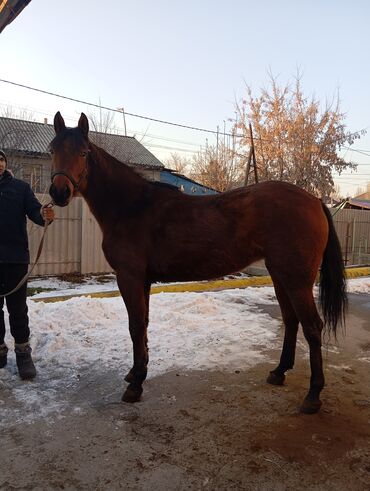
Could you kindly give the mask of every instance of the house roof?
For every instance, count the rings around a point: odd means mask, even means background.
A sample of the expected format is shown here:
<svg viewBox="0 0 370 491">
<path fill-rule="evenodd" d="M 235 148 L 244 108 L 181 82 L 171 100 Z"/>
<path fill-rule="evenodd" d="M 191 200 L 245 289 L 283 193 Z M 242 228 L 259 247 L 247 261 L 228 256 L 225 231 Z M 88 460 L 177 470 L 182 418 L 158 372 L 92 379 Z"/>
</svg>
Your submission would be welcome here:
<svg viewBox="0 0 370 491">
<path fill-rule="evenodd" d="M 220 192 L 215 189 L 200 183 L 180 173 L 175 170 L 167 168 L 163 168 L 165 169 L 162 169 L 162 173 L 171 175 L 177 177 L 186 181 L 190 183 L 192 183 L 203 188 L 207 189 L 216 193 Z"/>
<path fill-rule="evenodd" d="M 345 208 L 359 209 L 370 210 L 370 200 L 368 199 L 348 198 L 347 198 L 336 204 L 335 207 L 340 209 Z"/>
<path fill-rule="evenodd" d="M 354 198 L 350 198 L 348 201 L 349 205 L 351 205 L 351 207 L 361 208 L 370 210 L 370 200 Z"/>
<path fill-rule="evenodd" d="M 12 22 L 23 9 L 32 0 L 3 0 L 0 11 L 0 34 L 4 28 Z"/>
<path fill-rule="evenodd" d="M 6 152 L 10 151 L 29 155 L 40 156 L 49 155 L 48 147 L 55 134 L 53 125 L 4 117 L 0 117 L 0 147 Z M 145 168 L 163 169 L 164 165 L 155 156 L 133 137 L 129 137 L 116 134 L 102 133 L 90 131 L 89 136 L 91 141 L 105 150 L 120 161 L 133 166 L 141 166 Z"/>
<path fill-rule="evenodd" d="M 370 191 L 366 191 L 366 192 L 361 194 L 354 197 L 354 199 L 359 200 L 370 200 Z"/>
</svg>

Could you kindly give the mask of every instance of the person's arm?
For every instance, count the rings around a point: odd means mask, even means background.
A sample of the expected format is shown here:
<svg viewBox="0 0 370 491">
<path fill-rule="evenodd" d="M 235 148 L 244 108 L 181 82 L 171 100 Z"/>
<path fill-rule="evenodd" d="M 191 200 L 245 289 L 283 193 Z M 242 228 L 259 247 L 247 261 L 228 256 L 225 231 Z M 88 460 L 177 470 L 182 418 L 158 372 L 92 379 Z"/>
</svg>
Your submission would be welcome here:
<svg viewBox="0 0 370 491">
<path fill-rule="evenodd" d="M 45 220 L 48 220 L 50 224 L 54 218 L 54 212 L 52 208 L 43 207 L 36 197 L 32 190 L 30 186 L 27 185 L 25 195 L 25 211 L 28 218 L 35 223 L 41 226 L 45 226 Z"/>
</svg>

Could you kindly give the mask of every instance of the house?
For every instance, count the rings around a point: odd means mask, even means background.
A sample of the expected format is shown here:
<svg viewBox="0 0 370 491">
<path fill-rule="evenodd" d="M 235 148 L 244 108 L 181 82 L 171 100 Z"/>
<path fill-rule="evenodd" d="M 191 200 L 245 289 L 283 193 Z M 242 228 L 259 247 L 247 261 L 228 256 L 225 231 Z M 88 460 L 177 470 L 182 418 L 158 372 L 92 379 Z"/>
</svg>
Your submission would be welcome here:
<svg viewBox="0 0 370 491">
<path fill-rule="evenodd" d="M 165 169 L 160 172 L 160 181 L 166 183 L 170 184 L 177 187 L 182 191 L 187 194 L 199 195 L 214 194 L 218 194 L 218 191 L 203 185 L 173 170 Z"/>
<path fill-rule="evenodd" d="M 28 182 L 36 193 L 46 193 L 50 185 L 51 167 L 51 157 L 48 147 L 55 134 L 53 125 L 48 124 L 46 119 L 44 123 L 0 117 L 0 148 L 7 154 L 8 166 L 15 176 Z M 149 180 L 159 181 L 161 172 L 164 168 L 163 163 L 158 159 L 138 141 L 134 138 L 116 134 L 101 133 L 90 131 L 89 138 L 96 144 L 121 161 L 135 168 L 135 170 Z"/>
<path fill-rule="evenodd" d="M 7 154 L 8 166 L 17 177 L 28 182 L 36 193 L 46 193 L 50 185 L 51 167 L 51 156 L 48 149 L 49 145 L 55 134 L 53 125 L 48 124 L 46 119 L 43 123 L 4 117 L 0 117 L 0 148 Z M 213 194 L 217 192 L 173 171 L 166 169 L 163 163 L 133 137 L 123 136 L 123 135 L 90 131 L 89 136 L 91 141 L 121 161 L 131 166 L 140 174 L 148 180 L 165 182 L 176 186 L 187 194 Z"/>
<path fill-rule="evenodd" d="M 370 190 L 369 190 L 364 193 L 360 194 L 356 196 L 355 195 L 355 199 L 362 200 L 366 200 L 370 201 Z"/>
<path fill-rule="evenodd" d="M 367 199 L 349 198 L 344 208 L 356 209 L 363 210 L 370 210 L 370 199 Z"/>
<path fill-rule="evenodd" d="M 349 200 L 350 206 L 352 208 L 367 210 L 370 210 L 370 191 L 361 194 L 354 197 Z"/>
<path fill-rule="evenodd" d="M 351 209 L 366 210 L 370 210 L 370 192 L 368 191 L 364 193 L 363 193 L 352 198 L 348 198 L 340 203 L 338 203 L 337 207 L 342 208 Z"/>
<path fill-rule="evenodd" d="M 28 4 L 32 0 L 2 0 L 0 3 L 0 34 L 5 27 L 11 23 Z"/>
</svg>

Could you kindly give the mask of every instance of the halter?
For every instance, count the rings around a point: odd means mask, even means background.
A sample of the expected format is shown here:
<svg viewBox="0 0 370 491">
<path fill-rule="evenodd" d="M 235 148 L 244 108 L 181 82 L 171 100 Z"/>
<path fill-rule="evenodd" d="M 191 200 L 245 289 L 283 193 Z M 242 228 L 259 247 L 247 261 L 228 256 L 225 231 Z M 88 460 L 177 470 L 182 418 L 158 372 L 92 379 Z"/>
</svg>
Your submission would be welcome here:
<svg viewBox="0 0 370 491">
<path fill-rule="evenodd" d="M 66 172 L 62 170 L 54 172 L 51 175 L 51 182 L 53 183 L 54 178 L 58 175 L 62 175 L 66 177 L 72 183 L 74 190 L 74 191 L 78 191 L 83 178 L 86 177 L 87 179 L 88 169 L 87 159 L 89 151 L 91 150 L 87 150 L 87 152 L 85 160 L 85 167 L 81 174 L 80 173 L 79 178 L 77 182 L 71 175 Z"/>
</svg>

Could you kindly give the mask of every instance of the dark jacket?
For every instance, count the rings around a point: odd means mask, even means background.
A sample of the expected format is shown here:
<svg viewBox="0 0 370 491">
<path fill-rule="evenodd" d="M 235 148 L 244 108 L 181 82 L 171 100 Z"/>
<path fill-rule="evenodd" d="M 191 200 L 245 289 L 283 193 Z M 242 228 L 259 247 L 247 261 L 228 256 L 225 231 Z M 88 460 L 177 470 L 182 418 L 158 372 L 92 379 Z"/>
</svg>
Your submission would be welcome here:
<svg viewBox="0 0 370 491">
<path fill-rule="evenodd" d="M 28 183 L 15 178 L 6 169 L 0 181 L 0 263 L 24 263 L 28 264 L 30 261 L 28 244 L 27 225 L 26 217 L 37 224 L 43 226 L 45 222 L 42 217 L 40 211 L 42 205 L 37 199 Z"/>
</svg>

